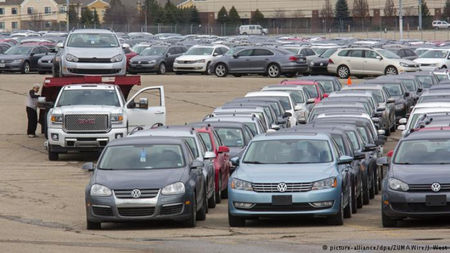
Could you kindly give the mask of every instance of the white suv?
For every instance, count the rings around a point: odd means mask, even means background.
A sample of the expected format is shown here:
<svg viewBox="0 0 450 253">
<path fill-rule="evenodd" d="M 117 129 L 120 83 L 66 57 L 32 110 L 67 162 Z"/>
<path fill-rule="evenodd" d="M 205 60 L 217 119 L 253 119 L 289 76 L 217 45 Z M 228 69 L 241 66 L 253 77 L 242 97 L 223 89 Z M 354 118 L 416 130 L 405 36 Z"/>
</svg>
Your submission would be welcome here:
<svg viewBox="0 0 450 253">
<path fill-rule="evenodd" d="M 436 20 L 432 22 L 432 27 L 436 29 L 446 29 L 450 28 L 450 24 L 445 21 L 437 20 Z"/>
<path fill-rule="evenodd" d="M 371 75 L 375 76 L 389 74 L 397 74 L 405 72 L 414 72 L 419 70 L 418 64 L 410 60 L 402 59 L 397 55 L 385 49 L 359 48 L 345 48 L 337 51 L 332 55 L 330 56 L 327 68 L 328 72 L 336 74 L 341 78 L 347 78 L 351 75 L 360 76 Z"/>
<path fill-rule="evenodd" d="M 224 55 L 230 49 L 227 47 L 222 45 L 208 46 L 197 45 L 192 47 L 183 55 L 176 58 L 174 62 L 173 69 L 176 74 L 179 74 L 185 72 L 201 72 L 207 74 L 209 73 L 209 66 L 213 59 L 220 56 Z"/>
<path fill-rule="evenodd" d="M 437 68 L 441 68 L 448 69 L 450 66 L 450 49 L 431 49 L 426 52 L 422 54 L 416 59 L 414 61 L 420 65 L 420 69 L 426 71 L 432 71 L 436 69 Z"/>
<path fill-rule="evenodd" d="M 126 74 L 126 69 L 127 61 L 123 50 L 115 33 L 105 29 L 79 29 L 70 33 L 64 43 L 57 45 L 62 48 L 61 51 L 61 61 L 59 73 L 63 76 L 84 75 L 122 76 Z"/>
</svg>

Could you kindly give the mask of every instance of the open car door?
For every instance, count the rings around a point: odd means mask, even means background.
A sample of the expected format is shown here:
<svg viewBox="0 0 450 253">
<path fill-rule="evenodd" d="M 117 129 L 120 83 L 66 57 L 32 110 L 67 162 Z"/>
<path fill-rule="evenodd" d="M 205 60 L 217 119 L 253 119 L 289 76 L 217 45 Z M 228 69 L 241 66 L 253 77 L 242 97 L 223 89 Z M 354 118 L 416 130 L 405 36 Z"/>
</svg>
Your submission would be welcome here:
<svg viewBox="0 0 450 253">
<path fill-rule="evenodd" d="M 150 127 L 156 124 L 160 124 L 165 125 L 166 121 L 166 110 L 165 103 L 164 90 L 163 86 L 153 86 L 151 87 L 147 87 L 140 90 L 129 99 L 125 106 L 125 111 L 128 118 L 128 133 L 137 126 L 146 127 Z"/>
</svg>

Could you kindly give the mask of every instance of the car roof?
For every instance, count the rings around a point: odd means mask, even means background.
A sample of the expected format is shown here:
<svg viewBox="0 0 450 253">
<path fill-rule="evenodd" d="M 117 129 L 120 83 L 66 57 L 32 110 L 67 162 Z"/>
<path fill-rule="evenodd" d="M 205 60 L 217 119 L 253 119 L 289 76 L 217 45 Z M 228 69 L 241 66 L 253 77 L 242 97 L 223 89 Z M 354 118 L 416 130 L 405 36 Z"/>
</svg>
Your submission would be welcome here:
<svg viewBox="0 0 450 253">
<path fill-rule="evenodd" d="M 115 86 L 116 85 L 106 84 L 70 84 L 72 85 L 68 85 L 64 86 L 64 89 L 67 90 L 76 90 L 89 89 L 96 88 L 94 89 L 110 90 L 114 90 Z"/>
<path fill-rule="evenodd" d="M 280 84 L 295 85 L 318 85 L 318 83 L 314 81 L 306 80 L 302 80 L 296 79 L 298 80 L 284 80 L 280 82 Z"/>
<path fill-rule="evenodd" d="M 273 96 L 288 96 L 292 93 L 289 91 L 257 91 L 255 92 L 249 92 L 246 94 L 246 98 L 248 95 L 249 97 L 254 96 L 268 96 L 266 97 Z"/>
<path fill-rule="evenodd" d="M 256 141 L 269 140 L 291 139 L 298 139 L 319 140 L 330 140 L 330 138 L 327 134 L 321 133 L 303 133 L 297 132 L 295 131 L 297 130 L 293 129 L 289 132 L 280 131 L 269 133 L 259 135 L 255 136 L 252 140 L 252 142 Z"/>
<path fill-rule="evenodd" d="M 71 32 L 72 33 L 99 33 L 108 34 L 112 34 L 115 33 L 111 31 L 106 29 L 77 29 Z"/>
<path fill-rule="evenodd" d="M 135 132 L 132 136 L 155 136 L 153 135 L 162 136 L 185 137 L 195 137 L 195 129 L 189 126 L 165 126 L 151 129 L 147 129 Z"/>
<path fill-rule="evenodd" d="M 416 131 L 412 131 L 408 134 L 403 137 L 403 140 L 414 140 L 433 139 L 448 139 L 449 137 L 449 130 L 447 127 L 443 128 L 439 127 L 439 128 L 431 130 L 424 131 L 422 130 Z"/>
<path fill-rule="evenodd" d="M 241 122 L 237 122 L 227 121 L 223 120 L 225 121 L 211 122 L 199 122 L 191 123 L 188 125 L 193 126 L 205 126 L 210 125 L 216 128 L 224 127 L 237 128 L 241 128 L 246 125 L 245 124 Z"/>
<path fill-rule="evenodd" d="M 141 136 L 137 137 L 133 135 L 124 138 L 116 139 L 115 139 L 110 142 L 109 142 L 107 146 L 116 146 L 131 145 L 135 145 L 156 144 L 168 144 L 166 145 L 175 144 L 184 144 L 183 140 L 182 140 L 178 138 L 171 137 L 151 136 Z"/>
</svg>

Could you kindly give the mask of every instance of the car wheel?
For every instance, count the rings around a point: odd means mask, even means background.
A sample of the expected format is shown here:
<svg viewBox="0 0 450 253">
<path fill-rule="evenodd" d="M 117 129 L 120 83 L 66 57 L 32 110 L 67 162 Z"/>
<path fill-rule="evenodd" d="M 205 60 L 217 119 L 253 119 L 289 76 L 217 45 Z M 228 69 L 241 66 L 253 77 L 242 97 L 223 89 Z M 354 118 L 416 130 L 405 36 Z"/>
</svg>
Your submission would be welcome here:
<svg viewBox="0 0 450 253">
<path fill-rule="evenodd" d="M 344 219 L 343 212 L 344 214 L 342 202 L 343 202 L 343 195 L 341 192 L 341 199 L 339 208 L 338 213 L 332 216 L 329 216 L 327 220 L 329 225 L 343 225 Z"/>
<path fill-rule="evenodd" d="M 30 64 L 26 61 L 25 61 L 22 67 L 22 69 L 21 73 L 24 74 L 28 74 L 30 71 Z"/>
<path fill-rule="evenodd" d="M 353 183 L 353 185 L 351 189 L 352 196 L 351 200 L 352 208 L 352 213 L 357 213 L 357 200 L 356 187 Z"/>
<path fill-rule="evenodd" d="M 267 68 L 267 75 L 271 78 L 276 78 L 280 76 L 280 67 L 276 64 L 270 64 Z"/>
<path fill-rule="evenodd" d="M 349 77 L 350 75 L 350 71 L 348 67 L 344 65 L 338 67 L 337 72 L 338 76 L 342 79 L 345 79 Z"/>
<path fill-rule="evenodd" d="M 382 211 L 381 210 L 382 216 L 382 223 L 383 227 L 396 227 L 397 225 L 397 221 L 393 219 L 388 216 Z"/>
<path fill-rule="evenodd" d="M 374 178 L 374 193 L 376 196 L 379 192 L 378 190 L 379 188 L 379 176 L 378 174 L 380 173 L 375 173 Z"/>
<path fill-rule="evenodd" d="M 374 199 L 375 195 L 374 188 L 375 190 L 375 177 L 374 179 L 372 175 L 372 182 L 369 188 L 369 197 L 370 199 Z"/>
<path fill-rule="evenodd" d="M 213 194 L 212 192 L 211 196 L 208 200 L 208 208 L 215 208 L 216 206 L 216 201 L 215 184 L 215 179 L 210 179 L 213 180 Z"/>
<path fill-rule="evenodd" d="M 366 180 L 365 187 L 363 185 L 363 203 L 364 205 L 368 205 L 370 202 L 369 184 L 369 180 L 367 176 Z"/>
<path fill-rule="evenodd" d="M 57 152 L 53 152 L 50 144 L 48 147 L 48 159 L 51 161 L 57 161 L 59 157 L 59 154 Z"/>
<path fill-rule="evenodd" d="M 165 63 L 161 63 L 159 66 L 158 72 L 156 73 L 161 74 L 165 74 L 166 72 L 166 67 Z"/>
<path fill-rule="evenodd" d="M 195 198 L 196 193 L 194 191 L 193 196 L 194 194 L 191 205 L 191 215 L 188 219 L 184 221 L 184 225 L 187 227 L 195 227 L 196 225 L 197 218 L 196 205 L 196 196 Z"/>
<path fill-rule="evenodd" d="M 245 219 L 241 217 L 231 215 L 229 211 L 228 212 L 228 216 L 229 226 L 232 227 L 244 227 L 245 225 Z"/>
<path fill-rule="evenodd" d="M 221 203 L 222 195 L 222 182 L 221 178 L 222 180 L 221 174 L 219 174 L 219 178 L 218 181 L 219 185 L 218 187 L 218 191 L 215 192 L 216 204 Z"/>
<path fill-rule="evenodd" d="M 396 75 L 398 74 L 398 70 L 393 66 L 388 66 L 385 70 L 385 75 Z"/>
<path fill-rule="evenodd" d="M 198 211 L 197 212 L 197 220 L 201 220 L 202 221 L 206 219 L 206 214 L 208 205 L 207 200 L 206 188 L 205 187 L 205 192 L 201 209 Z"/>
<path fill-rule="evenodd" d="M 364 204 L 363 201 L 363 192 L 361 188 L 361 191 L 358 197 L 357 198 L 357 208 L 362 208 Z"/>
<path fill-rule="evenodd" d="M 226 77 L 228 73 L 228 71 L 226 65 L 222 63 L 218 63 L 220 64 L 217 64 L 214 70 L 216 76 L 219 77 Z"/>
<path fill-rule="evenodd" d="M 89 230 L 100 230 L 101 228 L 101 223 L 99 222 L 94 222 L 87 220 L 86 223 L 86 228 Z"/>
<path fill-rule="evenodd" d="M 349 193 L 349 199 L 347 204 L 345 208 L 344 209 L 344 218 L 351 218 L 352 214 L 352 201 L 353 203 L 352 199 L 353 197 L 352 190 L 350 190 Z"/>
</svg>

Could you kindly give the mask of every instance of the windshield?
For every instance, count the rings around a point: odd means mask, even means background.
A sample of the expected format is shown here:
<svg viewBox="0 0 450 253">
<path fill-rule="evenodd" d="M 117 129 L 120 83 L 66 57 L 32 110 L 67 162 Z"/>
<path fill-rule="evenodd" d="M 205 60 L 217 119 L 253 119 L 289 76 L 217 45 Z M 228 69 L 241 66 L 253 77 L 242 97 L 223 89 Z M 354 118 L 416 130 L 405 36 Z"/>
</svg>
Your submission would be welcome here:
<svg viewBox="0 0 450 253">
<path fill-rule="evenodd" d="M 311 95 L 311 97 L 316 98 L 318 98 L 319 97 L 317 89 L 315 85 L 304 85 L 304 86 L 306 89 Z"/>
<path fill-rule="evenodd" d="M 120 103 L 116 93 L 114 90 L 93 90 L 84 89 L 80 90 L 64 90 L 59 98 L 57 106 L 83 105 L 96 105 L 115 106 L 119 107 Z"/>
<path fill-rule="evenodd" d="M 387 88 L 390 95 L 393 96 L 401 96 L 403 95 L 402 92 L 401 86 L 398 84 L 386 84 L 383 86 Z"/>
<path fill-rule="evenodd" d="M 194 48 L 190 48 L 185 54 L 186 55 L 211 55 L 213 51 L 213 48 L 203 47 L 192 47 Z"/>
<path fill-rule="evenodd" d="M 449 80 L 448 76 L 447 74 L 435 73 L 435 75 L 439 81 L 448 80 Z"/>
<path fill-rule="evenodd" d="M 400 59 L 400 57 L 394 53 L 390 51 L 382 49 L 381 50 L 377 50 L 377 52 L 381 54 L 384 57 L 390 59 Z"/>
<path fill-rule="evenodd" d="M 17 46 L 19 47 L 12 47 L 7 50 L 4 54 L 7 55 L 27 55 L 31 52 L 32 48 L 30 47 L 21 47 Z"/>
<path fill-rule="evenodd" d="M 147 48 L 139 55 L 146 56 L 157 56 L 164 55 L 167 50 L 167 48 L 163 47 L 150 47 L 152 48 Z"/>
<path fill-rule="evenodd" d="M 282 106 L 285 111 L 289 110 L 293 110 L 292 109 L 290 102 L 289 97 L 285 96 L 279 96 L 281 97 L 276 97 L 280 102 Z"/>
<path fill-rule="evenodd" d="M 69 38 L 67 44 L 68 47 L 89 48 L 108 48 L 119 47 L 119 43 L 116 37 L 112 34 L 104 34 L 102 33 L 98 34 L 94 33 L 90 33 L 88 34 L 72 34 Z"/>
<path fill-rule="evenodd" d="M 243 134 L 241 129 L 237 128 L 226 128 L 222 127 L 220 128 L 216 128 L 216 131 L 218 135 L 224 146 L 233 147 L 243 147 L 244 145 L 244 139 Z"/>
<path fill-rule="evenodd" d="M 431 76 L 418 76 L 418 78 L 420 82 L 424 88 L 429 88 L 433 85 L 433 81 Z"/>
<path fill-rule="evenodd" d="M 350 132 L 346 132 L 346 134 L 350 140 L 351 143 L 354 151 L 356 151 L 360 149 L 359 143 L 356 135 L 353 131 L 348 131 Z"/>
<path fill-rule="evenodd" d="M 332 49 L 328 49 L 321 54 L 320 57 L 323 58 L 328 58 L 338 50 L 335 48 Z"/>
<path fill-rule="evenodd" d="M 312 49 L 317 55 L 321 55 L 323 53 L 327 50 L 329 49 L 325 48 L 312 48 Z"/>
<path fill-rule="evenodd" d="M 163 169 L 184 167 L 185 163 L 181 147 L 180 145 L 164 145 L 159 144 L 155 145 L 142 145 L 113 146 L 106 148 L 106 149 L 99 164 L 99 169 L 120 170 L 131 170 L 154 169 Z"/>
<path fill-rule="evenodd" d="M 137 45 L 133 47 L 132 46 L 132 51 L 138 54 L 141 54 L 145 49 L 149 48 L 149 46 Z"/>
<path fill-rule="evenodd" d="M 394 161 L 395 164 L 450 164 L 450 139 L 432 139 L 430 140 L 406 140 L 401 142 L 397 150 L 396 155 Z"/>
<path fill-rule="evenodd" d="M 432 102 L 446 102 L 450 100 L 450 95 L 437 95 L 433 96 L 421 96 L 418 101 L 417 103 Z"/>
<path fill-rule="evenodd" d="M 430 50 L 420 55 L 419 58 L 446 58 L 448 51 L 444 50 Z"/>
<path fill-rule="evenodd" d="M 190 137 L 186 138 L 183 139 L 188 143 L 188 145 L 191 150 L 195 158 L 199 157 L 199 149 L 198 151 L 197 147 L 195 139 L 196 138 Z"/>
<path fill-rule="evenodd" d="M 333 161 L 331 150 L 327 140 L 300 140 L 284 139 L 282 140 L 273 140 L 255 141 L 251 143 L 243 159 L 243 163 L 279 164 L 314 163 L 328 163 Z"/>
<path fill-rule="evenodd" d="M 416 90 L 415 83 L 413 80 L 401 80 L 401 81 L 404 85 L 408 91 L 413 92 L 417 91 Z"/>
<path fill-rule="evenodd" d="M 321 84 L 324 89 L 326 93 L 332 93 L 334 90 L 333 81 L 329 80 L 323 80 L 319 81 L 315 81 Z"/>
</svg>

